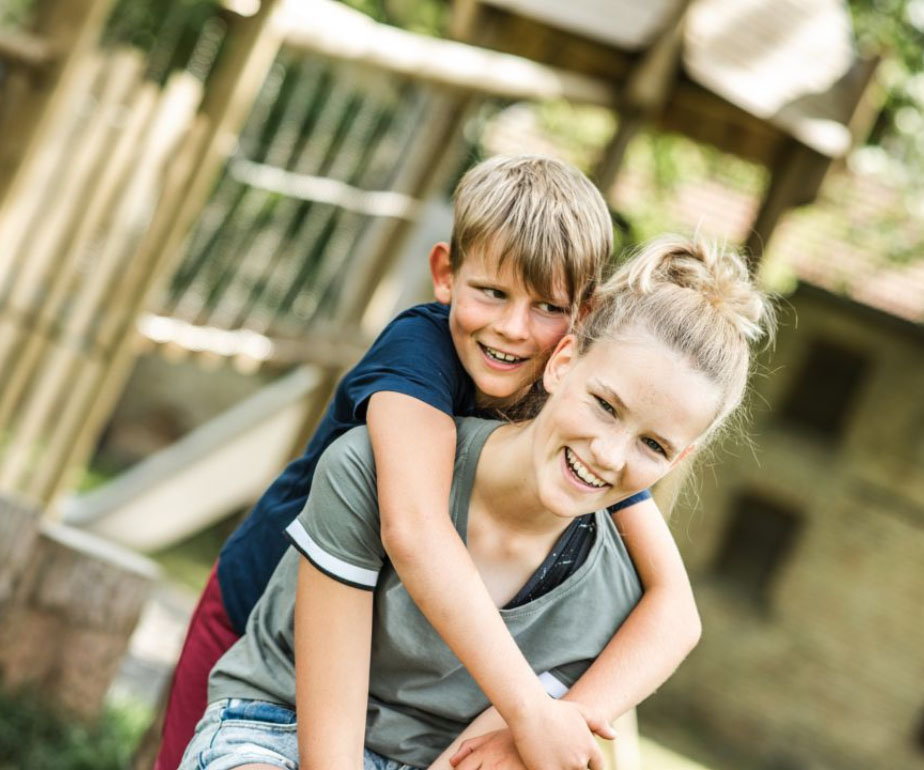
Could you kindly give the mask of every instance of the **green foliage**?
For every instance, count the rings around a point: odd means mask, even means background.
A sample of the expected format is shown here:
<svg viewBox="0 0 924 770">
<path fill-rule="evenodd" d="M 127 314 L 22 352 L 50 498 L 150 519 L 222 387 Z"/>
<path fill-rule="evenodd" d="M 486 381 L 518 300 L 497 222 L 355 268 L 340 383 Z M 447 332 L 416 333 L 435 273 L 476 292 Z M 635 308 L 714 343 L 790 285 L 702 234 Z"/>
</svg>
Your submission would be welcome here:
<svg viewBox="0 0 924 770">
<path fill-rule="evenodd" d="M 868 142 L 885 150 L 891 163 L 877 163 L 891 176 L 920 189 L 920 176 L 924 168 L 924 0 L 851 0 L 850 8 L 860 51 L 884 57 L 878 74 L 885 91 L 882 111 Z"/>
<path fill-rule="evenodd" d="M 151 717 L 148 709 L 125 704 L 108 708 L 96 728 L 87 728 L 59 713 L 32 694 L 0 692 L 0 770 L 130 770 L 131 755 Z"/>
<path fill-rule="evenodd" d="M 34 0 L 4 0 L 0 5 L 0 29 L 15 29 L 26 26 L 30 11 L 34 4 Z"/>
<path fill-rule="evenodd" d="M 450 4 L 448 0 L 341 0 L 345 4 L 358 10 L 379 21 L 422 34 L 434 36 L 445 36 L 450 12 Z"/>
</svg>

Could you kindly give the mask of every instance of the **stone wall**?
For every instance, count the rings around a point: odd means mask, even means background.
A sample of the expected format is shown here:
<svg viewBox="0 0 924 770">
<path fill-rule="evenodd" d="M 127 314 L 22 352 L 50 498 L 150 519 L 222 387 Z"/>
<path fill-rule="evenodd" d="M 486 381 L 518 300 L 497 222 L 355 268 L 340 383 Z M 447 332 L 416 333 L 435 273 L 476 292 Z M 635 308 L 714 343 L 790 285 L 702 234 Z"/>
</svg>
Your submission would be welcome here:
<svg viewBox="0 0 924 770">
<path fill-rule="evenodd" d="M 759 767 L 812 770 L 827 768 L 904 770 L 924 765 L 924 478 L 924 334 L 921 329 L 803 286 L 791 299 L 799 326 L 790 312 L 765 376 L 757 379 L 759 398 L 751 431 L 757 452 L 739 445 L 733 452 L 719 452 L 713 471 L 703 473 L 697 510 L 678 509 L 672 523 L 692 577 L 704 623 L 703 641 L 674 677 L 641 711 L 642 731 L 679 723 L 695 728 L 702 742 L 730 746 Z M 793 394 L 832 399 L 838 394 L 818 394 L 818 383 L 799 382 L 818 343 L 838 345 L 865 361 L 843 414 L 842 429 L 825 434 L 785 415 Z M 765 501 L 786 511 L 792 524 L 788 543 L 775 560 L 773 522 L 749 537 L 743 537 L 762 515 L 752 501 Z M 741 558 L 734 564 L 722 555 L 730 553 Z M 764 573 L 753 565 L 769 563 Z"/>
<path fill-rule="evenodd" d="M 0 685 L 12 689 L 24 687 L 35 690 L 63 709 L 91 722 L 99 715 L 105 695 L 117 671 L 157 571 L 151 562 L 79 531 L 41 522 L 38 510 L 20 501 L 0 496 Z"/>
</svg>

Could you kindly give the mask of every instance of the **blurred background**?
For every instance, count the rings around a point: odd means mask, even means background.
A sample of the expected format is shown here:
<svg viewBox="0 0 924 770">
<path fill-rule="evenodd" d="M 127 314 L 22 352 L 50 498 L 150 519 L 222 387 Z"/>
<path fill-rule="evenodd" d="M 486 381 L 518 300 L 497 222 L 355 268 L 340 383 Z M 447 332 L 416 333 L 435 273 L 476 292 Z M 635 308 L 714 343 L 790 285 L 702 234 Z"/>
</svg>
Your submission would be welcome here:
<svg viewBox="0 0 924 770">
<path fill-rule="evenodd" d="M 693 231 L 746 248 L 761 282 L 783 296 L 780 339 L 763 357 L 745 433 L 713 451 L 677 497 L 674 484 L 658 492 L 693 579 L 705 627 L 702 642 L 674 677 L 639 709 L 640 743 L 628 735 L 618 770 L 858 770 L 924 767 L 924 7 L 924 0 L 487 0 L 2 0 L 0 6 L 0 562 L 0 768 L 148 768 L 159 710 L 192 605 L 224 538 L 290 457 L 300 453 L 336 381 L 398 309 L 430 297 L 425 257 L 432 242 L 449 238 L 453 184 L 470 164 L 496 153 L 540 152 L 566 158 L 593 177 L 611 205 L 620 248 L 667 230 Z"/>
</svg>

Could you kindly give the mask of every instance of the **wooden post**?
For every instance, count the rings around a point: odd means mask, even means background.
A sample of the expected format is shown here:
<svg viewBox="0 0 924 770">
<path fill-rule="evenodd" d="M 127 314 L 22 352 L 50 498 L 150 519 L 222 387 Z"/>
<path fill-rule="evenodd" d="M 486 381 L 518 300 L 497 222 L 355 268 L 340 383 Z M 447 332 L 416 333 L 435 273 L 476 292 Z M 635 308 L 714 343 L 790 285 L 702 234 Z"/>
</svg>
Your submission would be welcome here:
<svg viewBox="0 0 924 770">
<path fill-rule="evenodd" d="M 135 255 L 139 263 L 151 264 L 147 280 L 132 302 L 137 311 L 122 328 L 113 343 L 114 352 L 107 367 L 92 389 L 93 399 L 84 403 L 82 416 L 55 452 L 44 461 L 42 470 L 31 485 L 32 492 L 47 501 L 70 481 L 68 472 L 86 461 L 102 427 L 120 393 L 134 361 L 135 320 L 161 286 L 180 253 L 183 241 L 208 198 L 218 172 L 232 149 L 239 131 L 279 49 L 282 37 L 271 20 L 278 0 L 263 0 L 257 13 L 249 17 L 234 17 L 226 38 L 225 49 L 208 84 L 194 129 L 170 171 L 149 229 Z"/>
<path fill-rule="evenodd" d="M 614 184 L 629 144 L 651 115 L 664 106 L 671 91 L 679 64 L 683 39 L 683 28 L 685 13 L 691 0 L 683 0 L 669 26 L 646 52 L 629 76 L 620 96 L 619 121 L 617 132 L 607 147 L 593 174 L 594 181 L 605 194 Z"/>
<path fill-rule="evenodd" d="M 113 149 L 124 148 L 126 138 L 138 140 L 135 131 L 120 132 L 113 125 L 113 115 L 120 110 L 128 91 L 140 92 L 143 61 L 137 53 L 123 51 L 111 59 L 113 66 L 105 69 L 109 75 L 100 95 L 98 109 L 70 144 L 69 148 L 80 148 L 70 173 L 64 174 L 62 182 L 48 198 L 49 213 L 36 228 L 37 232 L 21 255 L 22 266 L 11 283 L 5 302 L 4 318 L 0 320 L 0 371 L 4 372 L 2 392 L 0 396 L 0 427 L 4 426 L 33 374 L 39 360 L 58 325 L 68 326 L 68 316 L 63 307 L 68 298 L 74 298 L 74 284 L 82 269 L 84 256 L 79 246 L 85 244 L 92 232 L 89 227 L 97 223 L 92 204 L 102 187 L 101 178 L 120 154 Z M 99 272 L 95 265 L 92 274 Z"/>
<path fill-rule="evenodd" d="M 17 190 L 23 181 L 17 172 L 27 166 L 44 145 L 46 131 L 53 130 L 55 121 L 67 107 L 72 81 L 83 57 L 93 48 L 99 36 L 112 0 L 38 0 L 34 5 L 34 22 L 33 35 L 49 44 L 56 55 L 44 68 L 26 73 L 18 72 L 16 77 L 29 79 L 29 90 L 21 95 L 15 109 L 6 110 L 0 123 L 0 209 L 6 200 L 15 199 Z"/>
<path fill-rule="evenodd" d="M 795 206 L 804 205 L 814 200 L 831 163 L 830 159 L 790 138 L 785 141 L 777 159 L 771 169 L 771 179 L 753 223 L 745 248 L 751 273 L 756 272 L 774 230 L 780 219 L 787 210 Z"/>
</svg>

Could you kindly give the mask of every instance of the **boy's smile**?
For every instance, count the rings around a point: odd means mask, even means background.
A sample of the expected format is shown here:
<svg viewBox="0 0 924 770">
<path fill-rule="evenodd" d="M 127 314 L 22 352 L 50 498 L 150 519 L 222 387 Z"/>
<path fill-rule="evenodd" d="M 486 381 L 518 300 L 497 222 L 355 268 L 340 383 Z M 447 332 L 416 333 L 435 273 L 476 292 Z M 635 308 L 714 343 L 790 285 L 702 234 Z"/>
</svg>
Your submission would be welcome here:
<svg viewBox="0 0 924 770">
<path fill-rule="evenodd" d="M 502 406 L 512 404 L 524 395 L 539 377 L 548 358 L 555 346 L 568 330 L 570 301 L 563 288 L 553 297 L 541 297 L 523 282 L 511 260 L 499 267 L 495 256 L 475 250 L 466 257 L 454 275 L 449 267 L 448 247 L 440 243 L 431 254 L 431 268 L 437 300 L 451 304 L 449 322 L 453 342 L 463 366 L 474 381 L 478 406 Z"/>
</svg>

